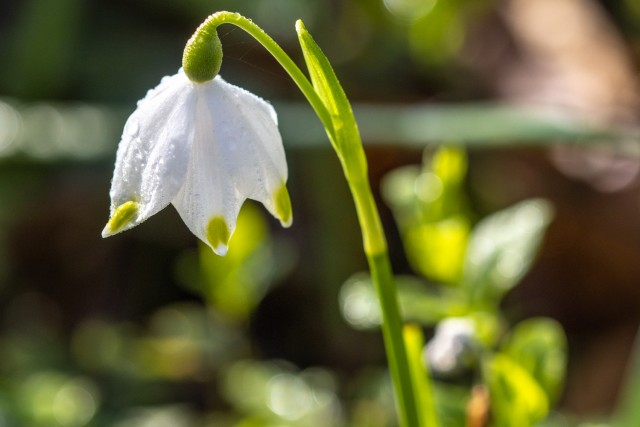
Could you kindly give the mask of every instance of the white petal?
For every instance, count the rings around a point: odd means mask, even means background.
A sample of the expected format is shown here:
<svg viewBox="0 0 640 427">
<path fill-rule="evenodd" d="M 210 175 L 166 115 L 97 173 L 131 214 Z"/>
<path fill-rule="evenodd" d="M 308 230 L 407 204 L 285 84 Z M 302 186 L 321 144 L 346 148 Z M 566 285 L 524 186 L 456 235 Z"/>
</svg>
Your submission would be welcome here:
<svg viewBox="0 0 640 427">
<path fill-rule="evenodd" d="M 278 217 L 274 194 L 283 187 L 287 179 L 287 165 L 281 137 L 277 125 L 277 116 L 272 106 L 264 100 L 245 90 L 226 82 L 219 75 L 203 89 L 207 107 L 212 120 L 216 143 L 219 144 L 219 153 L 230 173 L 230 178 L 242 197 L 261 201 L 273 215 Z"/>
<path fill-rule="evenodd" d="M 189 165 L 183 186 L 178 193 L 173 203 L 183 220 L 193 234 L 209 245 L 218 255 L 225 255 L 227 248 L 227 243 L 235 228 L 237 216 L 241 206 L 245 199 L 238 192 L 232 182 L 230 168 L 221 152 L 221 142 L 213 127 L 214 125 L 203 96 L 199 96 L 196 108 L 196 117 L 195 136 L 189 161 Z M 213 221 L 222 221 L 225 230 L 218 230 L 221 235 L 217 236 L 210 236 L 210 226 Z"/>
<path fill-rule="evenodd" d="M 206 243 L 219 255 L 226 254 L 228 241 L 235 230 L 238 213 L 245 198 L 260 200 L 277 218 L 283 216 L 278 214 L 276 192 L 281 192 L 287 179 L 287 166 L 281 139 L 277 126 L 276 114 L 271 105 L 251 93 L 225 82 L 221 77 L 217 76 L 213 81 L 196 85 L 197 97 L 195 112 L 195 132 L 187 174 L 183 185 L 173 202 L 183 220 L 194 234 Z M 285 226 L 290 224 L 290 214 L 281 220 Z"/>
<path fill-rule="evenodd" d="M 135 226 L 168 205 L 175 196 L 183 183 L 187 167 L 190 148 L 193 138 L 193 121 L 195 98 L 193 86 L 181 71 L 177 74 L 163 79 L 159 86 L 148 92 L 147 96 L 138 103 L 138 107 L 127 121 L 118 150 L 111 192 L 111 213 L 112 217 L 118 207 L 130 201 L 137 203 L 136 215 L 125 225 L 116 229 L 105 228 L 102 235 L 109 235 Z"/>
</svg>

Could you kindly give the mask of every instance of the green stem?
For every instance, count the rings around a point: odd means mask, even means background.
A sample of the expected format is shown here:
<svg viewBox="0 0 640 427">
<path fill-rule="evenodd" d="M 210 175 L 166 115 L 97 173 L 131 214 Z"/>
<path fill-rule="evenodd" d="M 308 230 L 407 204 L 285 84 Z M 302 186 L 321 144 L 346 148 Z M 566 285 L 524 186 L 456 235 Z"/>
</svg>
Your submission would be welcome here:
<svg viewBox="0 0 640 427">
<path fill-rule="evenodd" d="M 401 427 L 418 427 L 419 423 L 418 409 L 402 332 L 403 323 L 399 307 L 396 288 L 388 254 L 386 240 L 367 174 L 366 168 L 355 176 L 351 175 L 347 162 L 342 162 L 355 203 L 363 238 L 364 247 L 372 279 L 378 298 L 382 315 L 382 329 L 385 348 L 396 395 Z M 361 141 L 357 141 L 361 148 Z"/>
<path fill-rule="evenodd" d="M 272 38 L 250 20 L 236 13 L 224 12 L 214 13 L 201 25 L 186 45 L 183 64 L 193 60 L 199 68 L 197 49 L 204 39 L 217 38 L 216 29 L 220 24 L 227 23 L 235 25 L 249 33 L 268 50 L 292 78 L 309 102 L 323 124 L 340 160 L 354 200 L 362 232 L 364 248 L 368 261 L 372 279 L 378 295 L 383 319 L 382 326 L 384 342 L 399 409 L 400 425 L 404 427 L 419 427 L 418 407 L 416 403 L 405 345 L 402 333 L 402 323 L 394 280 L 388 255 L 387 245 L 377 208 L 372 193 L 367 170 L 367 162 L 350 106 L 345 113 L 336 112 L 323 102 L 315 87 L 309 81 L 305 75 Z M 345 130 L 345 117 L 353 126 L 352 132 Z M 298 30 L 306 31 L 300 21 Z M 348 104 L 345 96 L 344 102 Z"/>
<path fill-rule="evenodd" d="M 185 56 L 189 54 L 190 45 L 199 35 L 206 34 L 215 34 L 218 26 L 225 23 L 234 25 L 242 29 L 248 33 L 264 46 L 269 53 L 277 60 L 294 81 L 310 104 L 323 124 L 331 139 L 335 139 L 333 124 L 330 116 L 322 101 L 305 75 L 293 61 L 275 41 L 266 33 L 249 19 L 237 13 L 225 11 L 220 11 L 211 15 L 201 24 L 187 44 L 185 51 Z"/>
</svg>

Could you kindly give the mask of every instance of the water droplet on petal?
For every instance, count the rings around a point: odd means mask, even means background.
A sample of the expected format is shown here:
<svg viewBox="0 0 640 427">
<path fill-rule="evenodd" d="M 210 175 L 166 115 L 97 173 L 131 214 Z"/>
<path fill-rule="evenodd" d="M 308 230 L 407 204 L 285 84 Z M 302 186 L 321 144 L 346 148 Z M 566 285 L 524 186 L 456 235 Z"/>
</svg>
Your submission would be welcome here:
<svg viewBox="0 0 640 427">
<path fill-rule="evenodd" d="M 129 120 L 131 121 L 127 122 L 125 131 L 127 135 L 133 138 L 137 137 L 140 129 L 139 124 L 137 120 Z"/>
</svg>

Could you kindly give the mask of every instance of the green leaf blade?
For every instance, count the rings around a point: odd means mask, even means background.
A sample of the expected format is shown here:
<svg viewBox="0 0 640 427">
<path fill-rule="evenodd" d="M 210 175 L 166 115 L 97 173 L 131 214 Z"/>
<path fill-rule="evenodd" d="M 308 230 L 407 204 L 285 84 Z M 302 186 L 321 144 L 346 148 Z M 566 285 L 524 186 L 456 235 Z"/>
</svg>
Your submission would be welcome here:
<svg viewBox="0 0 640 427">
<path fill-rule="evenodd" d="M 329 61 L 306 28 L 301 20 L 297 20 L 296 29 L 305 60 L 313 86 L 330 114 L 333 123 L 335 135 L 331 140 L 340 156 L 348 156 L 348 152 L 362 147 L 352 142 L 360 140 L 357 124 L 347 97 Z"/>
<path fill-rule="evenodd" d="M 463 274 L 463 286 L 467 287 L 471 296 L 471 303 L 477 306 L 495 306 L 506 293 L 515 286 L 531 267 L 545 231 L 552 218 L 552 208 L 549 202 L 539 199 L 533 199 L 524 201 L 487 217 L 476 226 L 469 241 Z"/>
<path fill-rule="evenodd" d="M 419 408 L 418 415 L 418 427 L 439 427 L 438 417 L 436 413 L 433 392 L 429 378 L 429 374 L 422 357 L 422 351 L 424 347 L 424 339 L 420 327 L 414 324 L 406 324 L 403 329 L 403 335 L 408 357 L 409 367 L 412 379 L 413 389 L 416 396 L 415 398 Z"/>
<path fill-rule="evenodd" d="M 519 323 L 511 332 L 503 345 L 502 351 L 530 373 L 533 378 L 537 381 L 546 393 L 550 403 L 555 403 L 560 395 L 566 373 L 568 346 L 566 337 L 562 327 L 559 323 L 549 318 L 532 318 Z"/>
</svg>

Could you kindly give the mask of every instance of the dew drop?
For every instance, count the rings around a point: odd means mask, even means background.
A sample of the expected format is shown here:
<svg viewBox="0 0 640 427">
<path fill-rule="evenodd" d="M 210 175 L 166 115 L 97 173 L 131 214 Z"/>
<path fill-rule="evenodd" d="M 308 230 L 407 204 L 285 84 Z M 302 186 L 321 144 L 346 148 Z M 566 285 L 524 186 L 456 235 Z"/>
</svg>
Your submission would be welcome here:
<svg viewBox="0 0 640 427">
<path fill-rule="evenodd" d="M 139 131 L 139 124 L 137 120 L 132 120 L 127 123 L 126 130 L 126 134 L 135 139 L 138 135 Z"/>
</svg>

